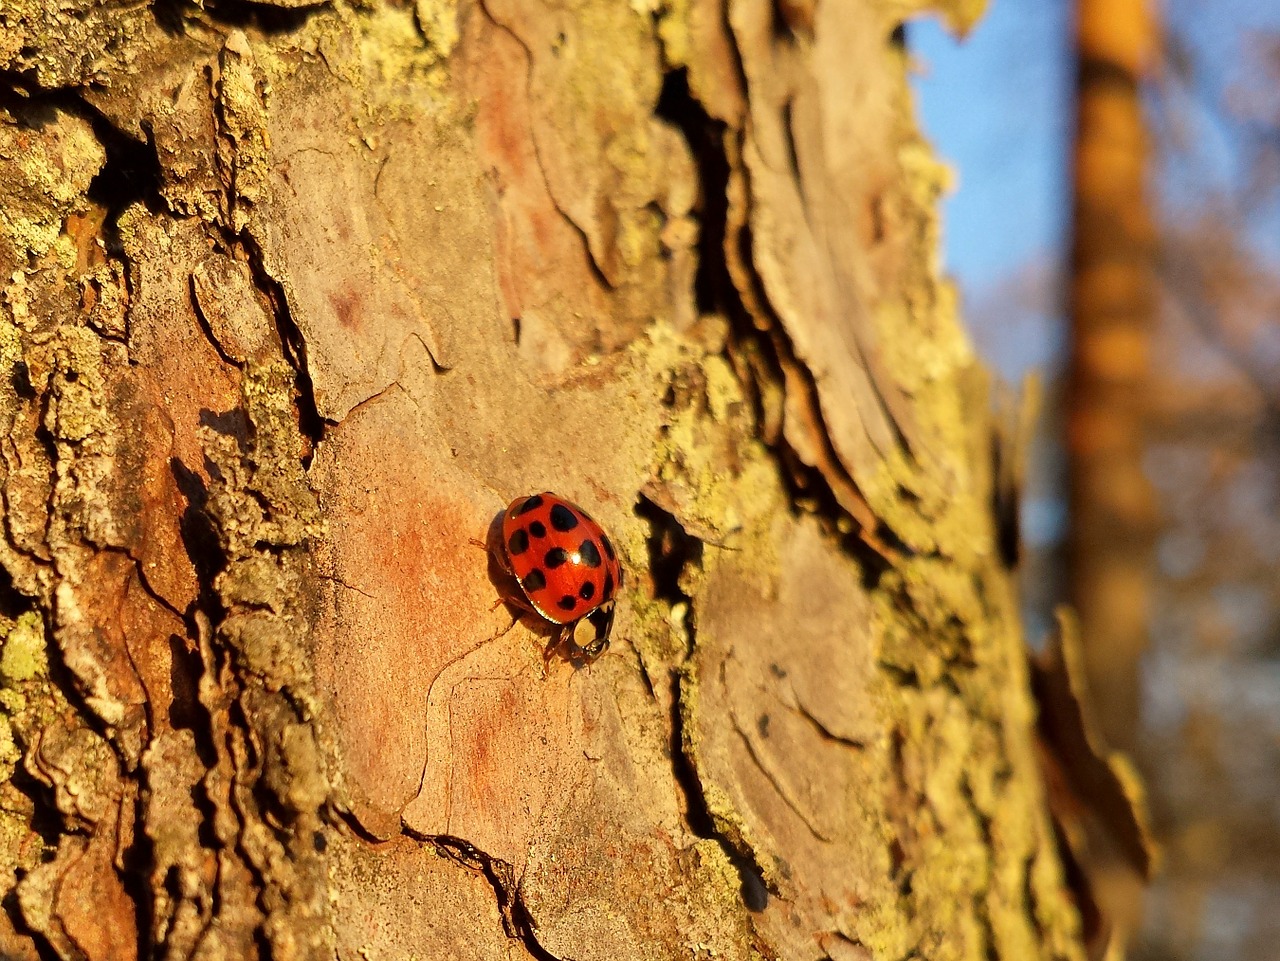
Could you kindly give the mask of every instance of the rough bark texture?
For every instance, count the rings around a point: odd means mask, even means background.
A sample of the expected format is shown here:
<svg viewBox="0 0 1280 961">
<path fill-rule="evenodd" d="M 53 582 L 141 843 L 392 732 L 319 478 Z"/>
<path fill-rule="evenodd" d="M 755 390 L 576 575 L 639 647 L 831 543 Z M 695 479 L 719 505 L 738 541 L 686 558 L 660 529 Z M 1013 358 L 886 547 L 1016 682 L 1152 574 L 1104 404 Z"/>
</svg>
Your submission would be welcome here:
<svg viewBox="0 0 1280 961">
<path fill-rule="evenodd" d="M 0 948 L 14 958 L 564 958 L 1011 959 L 1083 957 L 1036 766 L 1033 708 L 1010 567 L 995 516 L 994 437 L 985 384 L 935 264 L 935 203 L 946 179 L 913 122 L 899 25 L 914 3 L 682 0 L 667 4 L 494 0 L 406 4 L 7 2 L 1 3 L 0 223 L 4 564 L 0 824 L 6 864 Z M 538 627 L 496 610 L 483 556 L 469 544 L 510 497 L 548 487 L 588 506 L 615 536 L 628 576 L 611 653 L 583 672 L 555 660 L 543 677 Z"/>
</svg>

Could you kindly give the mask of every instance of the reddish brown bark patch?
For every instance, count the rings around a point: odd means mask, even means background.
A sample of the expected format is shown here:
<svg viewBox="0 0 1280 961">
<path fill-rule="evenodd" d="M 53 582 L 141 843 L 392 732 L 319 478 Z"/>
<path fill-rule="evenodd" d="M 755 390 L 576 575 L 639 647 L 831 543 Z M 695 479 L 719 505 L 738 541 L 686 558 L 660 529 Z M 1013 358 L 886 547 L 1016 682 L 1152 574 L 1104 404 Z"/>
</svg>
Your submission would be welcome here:
<svg viewBox="0 0 1280 961">
<path fill-rule="evenodd" d="M 495 597 L 487 576 L 487 555 L 468 541 L 483 537 L 488 520 L 501 504 L 489 500 L 449 462 L 425 459 L 415 404 L 401 389 L 395 388 L 366 404 L 331 431 L 316 456 L 310 475 L 329 525 L 317 552 L 318 568 L 326 584 L 316 634 L 317 684 L 333 703 L 338 735 L 359 820 L 370 831 L 383 837 L 399 828 L 399 813 L 418 792 L 425 760 L 428 697 L 431 686 L 447 665 L 477 648 L 510 622 L 505 613 L 488 611 Z"/>
</svg>

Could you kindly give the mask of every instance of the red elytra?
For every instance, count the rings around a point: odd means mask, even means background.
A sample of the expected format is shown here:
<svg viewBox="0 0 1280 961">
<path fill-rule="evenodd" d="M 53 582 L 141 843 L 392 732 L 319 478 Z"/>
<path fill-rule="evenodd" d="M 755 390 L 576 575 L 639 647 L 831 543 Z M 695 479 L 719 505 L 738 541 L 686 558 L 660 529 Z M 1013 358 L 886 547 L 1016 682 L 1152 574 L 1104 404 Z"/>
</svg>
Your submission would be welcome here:
<svg viewBox="0 0 1280 961">
<path fill-rule="evenodd" d="M 606 650 L 613 622 L 616 594 L 622 583 L 622 570 L 612 543 L 597 523 L 581 508 L 549 491 L 514 499 L 502 516 L 499 543 L 490 545 L 499 566 L 515 579 L 522 597 L 512 592 L 503 599 L 532 612 L 560 627 L 547 649 L 548 655 L 563 645 L 570 660 L 591 663 Z M 594 629 L 594 638 L 583 646 L 574 641 L 577 626 L 585 619 Z"/>
</svg>

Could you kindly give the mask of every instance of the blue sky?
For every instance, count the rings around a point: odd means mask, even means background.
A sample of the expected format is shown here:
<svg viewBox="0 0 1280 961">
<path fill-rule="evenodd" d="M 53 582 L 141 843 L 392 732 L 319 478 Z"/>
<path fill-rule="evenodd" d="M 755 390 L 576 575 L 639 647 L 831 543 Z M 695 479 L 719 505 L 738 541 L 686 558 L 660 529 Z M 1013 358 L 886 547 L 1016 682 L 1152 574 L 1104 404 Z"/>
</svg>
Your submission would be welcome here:
<svg viewBox="0 0 1280 961">
<path fill-rule="evenodd" d="M 1062 0 L 995 0 L 967 39 L 957 42 L 934 18 L 915 20 L 908 27 L 909 46 L 921 70 L 914 83 L 921 124 L 940 155 L 957 172 L 958 188 L 944 203 L 944 260 L 971 306 L 1022 269 L 1039 263 L 1042 270 L 1064 266 L 1068 250 L 1070 146 L 1073 119 L 1072 4 Z M 1165 83 L 1166 109 L 1174 109 L 1183 149 L 1162 154 L 1164 165 L 1155 188 L 1155 203 L 1164 216 L 1175 218 L 1195 209 L 1211 192 L 1239 198 L 1246 171 L 1239 129 L 1223 112 L 1246 86 L 1255 104 L 1277 103 L 1257 77 L 1258 57 L 1250 51 L 1251 36 L 1280 30 L 1280 2 L 1257 0 L 1173 0 L 1162 7 L 1170 30 L 1186 45 L 1194 64 L 1195 89 L 1176 91 L 1176 84 Z M 1280 266 L 1280 190 L 1239 213 L 1254 253 Z M 988 358 L 1007 376 L 1053 359 L 1045 354 L 1021 364 L 1009 356 Z M 969 320 L 982 347 L 984 316 L 971 311 Z"/>
<path fill-rule="evenodd" d="M 913 22 L 908 28 L 909 48 L 924 70 L 915 83 L 922 126 L 942 157 L 958 172 L 958 190 L 944 203 L 945 263 L 969 293 L 990 286 L 1030 262 L 1061 255 L 1068 229 L 1068 147 L 1071 118 L 1070 6 L 1062 0 L 993 0 L 986 15 L 964 41 L 958 42 L 932 18 Z"/>
</svg>

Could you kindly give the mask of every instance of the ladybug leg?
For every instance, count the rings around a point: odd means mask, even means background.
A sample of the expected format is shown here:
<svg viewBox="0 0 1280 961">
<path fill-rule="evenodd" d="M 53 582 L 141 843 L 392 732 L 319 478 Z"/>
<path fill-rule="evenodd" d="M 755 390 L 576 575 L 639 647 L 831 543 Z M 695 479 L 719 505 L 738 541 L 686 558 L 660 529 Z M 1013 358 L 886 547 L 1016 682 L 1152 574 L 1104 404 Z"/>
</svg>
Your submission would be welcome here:
<svg viewBox="0 0 1280 961">
<path fill-rule="evenodd" d="M 504 573 L 509 575 L 513 574 L 510 563 L 505 551 L 501 550 L 495 550 L 492 544 L 480 540 L 475 538 L 469 538 L 468 541 L 471 546 L 478 548 L 486 552 L 489 556 L 491 562 L 496 563 L 498 569 Z"/>
<path fill-rule="evenodd" d="M 542 648 L 541 675 L 541 679 L 545 681 L 548 675 L 548 669 L 550 661 L 560 644 L 560 634 L 558 633 L 550 638 Z M 534 640 L 535 644 L 539 639 L 535 636 Z"/>
<path fill-rule="evenodd" d="M 490 613 L 503 604 L 516 608 L 519 613 L 512 617 L 511 622 L 496 636 L 501 637 L 506 635 L 520 620 L 525 614 L 530 614 L 542 620 L 541 616 L 532 605 L 526 599 L 512 595 L 500 597 L 490 609 Z M 546 666 L 550 658 L 560 646 L 563 631 L 558 631 L 543 649 L 543 679 L 546 675 Z M 534 643 L 538 644 L 540 639 L 536 633 L 532 635 Z"/>
<path fill-rule="evenodd" d="M 545 678 L 548 664 L 553 657 L 562 650 L 565 644 L 567 631 L 567 627 L 562 627 L 555 632 L 544 648 L 543 653 L 543 677 Z"/>
<path fill-rule="evenodd" d="M 541 617 L 531 604 L 525 598 L 512 594 L 507 596 L 503 596 L 491 607 L 491 611 L 496 610 L 498 606 L 504 603 L 516 608 L 523 613 L 532 614 Z"/>
</svg>

